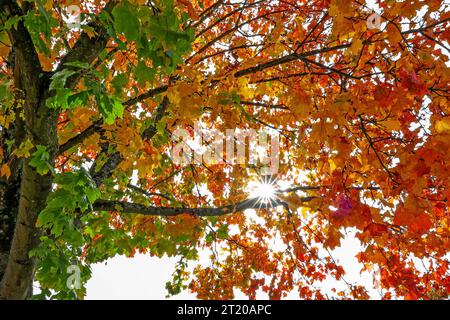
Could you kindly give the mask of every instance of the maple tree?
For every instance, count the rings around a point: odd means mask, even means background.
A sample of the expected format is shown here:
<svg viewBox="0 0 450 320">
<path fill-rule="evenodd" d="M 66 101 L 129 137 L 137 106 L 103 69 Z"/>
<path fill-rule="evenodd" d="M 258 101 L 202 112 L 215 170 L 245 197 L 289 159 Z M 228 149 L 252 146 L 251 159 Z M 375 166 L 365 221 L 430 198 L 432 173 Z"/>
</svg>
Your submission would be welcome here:
<svg viewBox="0 0 450 320">
<path fill-rule="evenodd" d="M 34 279 L 40 283 L 40 293 L 33 298 L 71 299 L 85 296 L 85 288 L 70 289 L 66 283 L 68 266 L 78 265 L 83 285 L 90 277 L 90 265 L 120 254 L 130 256 L 138 252 L 160 257 L 164 255 L 180 257 L 167 288 L 170 295 L 189 289 L 203 299 L 230 299 L 237 290 L 254 299 L 259 291 L 276 300 L 295 290 L 304 299 L 348 298 L 369 299 L 369 285 L 346 281 L 345 261 L 336 261 L 332 252 L 351 231 L 362 245 L 357 258 L 364 270 L 372 270 L 382 298 L 435 299 L 447 297 L 450 292 L 449 262 L 450 220 L 448 201 L 450 194 L 450 171 L 449 58 L 450 18 L 449 5 L 440 0 L 377 1 L 381 14 L 380 28 L 368 28 L 367 20 L 373 12 L 363 1 L 325 0 L 298 1 L 294 0 L 200 0 L 22 1 L 0 0 L 0 157 L 0 297 L 7 299 L 30 298 Z M 280 135 L 280 161 L 278 173 L 270 178 L 259 176 L 259 167 L 229 163 L 175 165 L 170 157 L 171 134 L 177 127 L 192 128 L 198 120 L 208 129 L 250 128 L 277 131 Z M 265 179 L 288 182 L 289 187 L 276 189 L 267 202 L 249 196 L 248 183 Z M 80 26 L 71 27 L 67 22 L 67 6 L 80 7 Z M 344 287 L 325 294 L 321 284 L 332 279 Z M 209 253 L 209 265 L 197 264 L 199 253 Z"/>
</svg>

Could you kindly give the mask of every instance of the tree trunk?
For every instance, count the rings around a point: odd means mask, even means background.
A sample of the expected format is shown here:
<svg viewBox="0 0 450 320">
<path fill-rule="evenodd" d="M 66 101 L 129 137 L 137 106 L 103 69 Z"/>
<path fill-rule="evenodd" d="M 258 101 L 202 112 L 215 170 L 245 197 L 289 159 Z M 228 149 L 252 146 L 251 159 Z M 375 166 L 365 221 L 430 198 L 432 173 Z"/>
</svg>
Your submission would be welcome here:
<svg viewBox="0 0 450 320">
<path fill-rule="evenodd" d="M 38 174 L 35 169 L 29 165 L 30 159 L 18 162 L 18 168 L 12 168 L 20 184 L 19 194 L 9 180 L 0 193 L 3 212 L 7 213 L 8 219 L 15 219 L 14 235 L 10 247 L 9 254 L 0 285 L 0 299 L 24 299 L 30 297 L 35 268 L 35 259 L 29 257 L 29 252 L 39 242 L 39 236 L 36 224 L 39 212 L 44 208 L 48 194 L 51 190 L 52 180 L 51 174 L 43 175 Z M 41 68 L 39 60 L 30 36 L 22 21 L 19 21 L 16 30 L 10 29 L 9 34 L 15 53 L 14 81 L 16 90 L 22 95 L 21 107 L 24 113 L 24 120 L 18 115 L 21 110 L 17 111 L 14 140 L 16 145 L 29 138 L 34 145 L 41 145 L 45 146 L 50 156 L 49 163 L 53 164 L 58 146 L 56 130 L 57 122 L 57 112 L 46 107 L 46 100 L 48 96 L 49 74 L 44 72 Z M 0 8 L 6 17 L 21 15 L 20 9 L 14 2 L 0 0 Z M 8 194 L 18 195 L 18 205 L 14 211 L 13 199 L 8 199 Z M 0 265 L 4 263 L 6 254 L 3 250 L 0 254 Z M 2 249 L 7 250 L 7 242 Z M 13 205 L 8 207 L 8 201 Z"/>
<path fill-rule="evenodd" d="M 0 180 L 0 229 L 2 225 L 2 215 L 7 217 L 5 237 L 0 236 L 0 299 L 24 299 L 30 297 L 35 268 L 35 259 L 29 257 L 29 252 L 39 243 L 39 232 L 36 227 L 37 217 L 46 204 L 46 200 L 51 190 L 52 184 L 52 177 L 50 173 L 46 175 L 40 175 L 29 165 L 30 159 L 16 161 L 13 158 L 11 167 L 12 177 L 4 183 Z M 16 131 L 12 133 L 15 146 L 19 146 L 21 142 L 30 139 L 34 145 L 44 145 L 49 155 L 49 163 L 52 167 L 58 150 L 57 129 L 58 110 L 50 109 L 46 106 L 46 100 L 52 94 L 49 90 L 50 78 L 52 74 L 43 71 L 33 42 L 22 20 L 14 27 L 7 31 L 15 54 L 14 85 L 16 91 L 22 96 L 16 100 L 23 102 L 24 119 L 18 114 L 23 110 L 17 109 L 15 126 Z M 105 47 L 109 38 L 107 30 L 101 21 L 95 20 L 89 24 L 96 32 L 96 37 L 90 37 L 87 33 L 83 33 L 74 46 L 62 60 L 56 72 L 63 68 L 67 62 L 79 61 L 91 64 Z M 0 14 L 3 19 L 24 15 L 16 1 L 0 0 Z M 66 80 L 66 87 L 73 88 L 80 79 L 81 74 L 75 74 Z M 110 13 L 118 1 L 110 0 L 103 10 Z"/>
<path fill-rule="evenodd" d="M 0 282 L 3 277 L 6 267 L 8 257 L 14 233 L 14 228 L 16 220 L 19 200 L 20 176 L 10 178 L 7 182 L 2 181 L 0 188 Z"/>
<path fill-rule="evenodd" d="M 2 151 L 4 152 L 3 163 L 8 162 L 10 167 L 11 175 L 9 178 L 3 178 L 0 182 L 0 284 L 4 274 L 14 233 L 18 211 L 20 195 L 20 186 L 22 173 L 23 159 L 12 157 L 10 153 L 7 149 Z M 1 138 L 1 145 L 4 146 L 9 139 L 14 141 L 14 149 L 18 148 L 25 138 L 25 123 L 21 117 L 17 117 L 14 124 L 7 129 L 2 127 Z M 15 94 L 15 108 L 19 109 L 19 102 L 26 100 L 22 90 L 17 90 Z M 15 87 L 20 88 L 19 77 L 17 77 Z M 14 71 L 18 74 L 18 68 Z"/>
<path fill-rule="evenodd" d="M 25 299 L 31 294 L 30 289 L 32 285 L 35 267 L 35 260 L 29 257 L 30 250 L 36 246 L 39 240 L 39 235 L 36 226 L 37 218 L 39 213 L 45 206 L 46 200 L 48 195 L 51 190 L 52 180 L 51 174 L 41 175 L 34 168 L 29 165 L 30 159 L 26 159 L 23 163 L 20 187 L 20 196 L 14 234 L 12 241 L 8 260 L 0 288 L 0 297 L 4 299 Z M 26 122 L 30 129 L 30 134 L 35 145 L 45 145 L 50 155 L 49 163 L 53 164 L 57 148 L 57 137 L 56 133 L 57 115 L 54 110 L 49 110 L 45 104 L 46 97 L 44 96 L 34 103 L 27 99 L 25 116 Z"/>
</svg>

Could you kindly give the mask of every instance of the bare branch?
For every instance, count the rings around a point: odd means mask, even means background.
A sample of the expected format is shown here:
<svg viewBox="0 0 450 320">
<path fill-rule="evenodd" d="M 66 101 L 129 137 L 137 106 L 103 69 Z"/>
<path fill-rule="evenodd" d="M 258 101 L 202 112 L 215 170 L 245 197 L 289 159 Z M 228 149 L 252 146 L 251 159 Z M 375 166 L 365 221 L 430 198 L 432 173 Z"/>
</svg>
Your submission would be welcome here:
<svg viewBox="0 0 450 320">
<path fill-rule="evenodd" d="M 219 207 L 203 207 L 197 208 L 175 207 L 167 207 L 147 206 L 123 201 L 109 200 L 97 200 L 93 205 L 93 209 L 97 211 L 116 211 L 133 214 L 140 214 L 154 216 L 176 216 L 182 214 L 188 214 L 205 217 L 212 216 L 221 216 L 238 212 L 248 209 L 264 209 L 273 208 L 286 205 L 282 200 L 274 200 L 266 202 L 262 202 L 259 198 L 252 198 L 240 202 Z M 300 200 L 305 203 L 310 201 L 315 197 L 304 197 Z"/>
</svg>

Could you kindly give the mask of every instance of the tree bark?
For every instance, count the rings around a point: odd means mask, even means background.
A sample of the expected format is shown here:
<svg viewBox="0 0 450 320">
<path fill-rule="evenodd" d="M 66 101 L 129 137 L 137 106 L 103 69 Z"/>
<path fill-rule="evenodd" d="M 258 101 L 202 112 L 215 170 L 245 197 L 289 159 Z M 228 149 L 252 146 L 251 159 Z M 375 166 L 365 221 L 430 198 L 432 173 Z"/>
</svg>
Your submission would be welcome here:
<svg viewBox="0 0 450 320">
<path fill-rule="evenodd" d="M 36 224 L 39 212 L 44 208 L 47 197 L 51 189 L 51 174 L 41 175 L 37 173 L 35 169 L 29 165 L 30 159 L 26 159 L 22 164 L 20 184 L 20 196 L 18 205 L 16 222 L 8 260 L 0 287 L 0 299 L 24 299 L 30 297 L 35 266 L 35 260 L 29 257 L 29 252 L 39 242 L 39 236 Z M 50 156 L 49 163 L 53 163 L 58 146 L 56 133 L 57 111 L 48 109 L 45 103 L 47 90 L 49 81 L 48 76 L 37 67 L 34 74 L 21 72 L 21 86 L 25 93 L 24 109 L 25 113 L 25 125 L 27 129 L 27 138 L 31 139 L 34 145 L 45 145 Z M 23 69 L 23 60 L 29 58 L 25 56 L 26 52 L 17 52 L 16 63 Z"/>
<path fill-rule="evenodd" d="M 12 224 L 8 226 L 9 239 L 0 248 L 0 299 L 25 299 L 30 296 L 31 292 L 35 269 L 35 259 L 29 257 L 29 252 L 39 243 L 39 231 L 36 227 L 37 218 L 41 210 L 45 207 L 47 198 L 52 186 L 52 174 L 42 175 L 38 174 L 34 168 L 30 166 L 30 159 L 17 161 L 17 170 L 12 170 L 16 179 L 15 184 L 7 180 L 0 188 L 0 214 L 7 212 L 7 217 Z M 58 151 L 57 128 L 57 119 L 59 111 L 55 109 L 49 109 L 46 105 L 47 98 L 52 94 L 49 90 L 50 79 L 52 74 L 42 70 L 37 53 L 29 33 L 21 19 L 8 33 L 15 55 L 15 67 L 14 78 L 15 88 L 23 97 L 24 121 L 20 116 L 16 116 L 16 132 L 14 139 L 17 146 L 26 139 L 30 139 L 34 145 L 44 145 L 49 155 L 48 163 L 52 166 Z M 96 36 L 91 38 L 87 34 L 83 33 L 74 46 L 62 60 L 56 72 L 68 67 L 64 64 L 68 62 L 79 61 L 91 64 L 105 47 L 109 37 L 106 29 L 100 21 L 95 20 L 89 24 L 96 30 Z M 9 0 L 0 0 L 0 12 L 3 19 L 24 15 L 17 2 Z M 67 87 L 73 89 L 82 75 L 77 73 L 68 79 L 66 83 Z M 112 0 L 103 9 L 110 13 L 118 1 Z M 12 226 L 15 221 L 14 234 L 12 237 Z"/>
<path fill-rule="evenodd" d="M 20 136 L 14 136 L 16 145 L 28 137 L 34 145 L 42 145 L 46 147 L 50 157 L 49 161 L 52 165 L 58 146 L 56 133 L 57 111 L 48 109 L 45 103 L 48 96 L 48 90 L 50 74 L 43 72 L 33 42 L 23 22 L 19 21 L 16 28 L 11 28 L 8 32 L 15 54 L 15 63 L 14 78 L 15 88 L 23 97 L 23 104 L 24 120 L 18 120 L 15 125 L 17 130 L 23 130 Z M 34 259 L 29 257 L 29 252 L 38 242 L 38 232 L 36 224 L 38 214 L 44 208 L 47 196 L 51 189 L 51 174 L 41 176 L 29 164 L 29 159 L 20 162 L 20 167 L 16 170 L 20 172 L 20 193 L 15 221 L 15 226 L 8 259 L 0 285 L 0 299 L 26 299 L 31 293 L 35 263 Z M 3 17 L 19 16 L 23 14 L 16 2 L 0 0 L 0 7 Z M 3 192 L 5 197 L 7 192 L 12 186 L 8 186 Z M 10 208 L 8 213 L 11 217 L 13 209 Z M 5 253 L 3 251 L 1 260 L 4 260 Z M 15 119 L 21 119 L 18 115 Z"/>
<path fill-rule="evenodd" d="M 4 299 L 25 299 L 31 294 L 30 289 L 32 285 L 35 263 L 34 258 L 29 257 L 29 251 L 38 244 L 39 236 L 36 223 L 39 212 L 44 208 L 47 197 L 51 189 L 51 175 L 40 176 L 29 164 L 29 161 L 26 161 L 23 168 L 23 174 L 21 183 L 19 207 L 15 230 L 8 261 L 1 285 L 0 290 L 0 297 Z M 52 138 L 52 134 L 55 130 L 56 126 L 51 126 L 52 121 L 48 121 L 48 138 Z"/>
<path fill-rule="evenodd" d="M 2 181 L 0 188 L 0 282 L 3 277 L 6 267 L 8 257 L 14 232 L 14 228 L 16 220 L 19 199 L 20 177 L 14 177 L 6 182 Z"/>
</svg>

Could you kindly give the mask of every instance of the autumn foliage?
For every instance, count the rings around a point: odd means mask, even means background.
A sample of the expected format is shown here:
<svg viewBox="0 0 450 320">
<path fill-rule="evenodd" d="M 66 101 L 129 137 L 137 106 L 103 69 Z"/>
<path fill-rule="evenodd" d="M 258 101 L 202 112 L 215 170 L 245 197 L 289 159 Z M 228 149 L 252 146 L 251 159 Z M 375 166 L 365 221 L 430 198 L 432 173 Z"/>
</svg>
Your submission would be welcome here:
<svg viewBox="0 0 450 320">
<path fill-rule="evenodd" d="M 398 299 L 437 299 L 449 297 L 450 198 L 450 106 L 449 102 L 450 6 L 443 1 L 377 1 L 374 8 L 362 1 L 327 0 L 169 1 L 110 1 L 105 10 L 103 1 L 61 1 L 38 0 L 34 4 L 19 0 L 17 14 L 2 3 L 0 19 L 1 177 L 2 189 L 21 181 L 21 169 L 28 165 L 53 183 L 35 222 L 40 234 L 38 243 L 30 251 L 42 292 L 37 298 L 82 298 L 85 294 L 84 286 L 76 290 L 66 288 L 67 265 L 80 265 L 83 284 L 90 278 L 89 265 L 122 254 L 132 257 L 137 252 L 157 256 L 175 256 L 180 259 L 166 287 L 170 295 L 189 289 L 202 299 L 232 299 L 238 290 L 251 298 L 266 296 L 277 300 L 295 292 L 301 299 Z M 259 167 L 229 163 L 176 165 L 171 161 L 172 133 L 178 126 L 192 131 L 197 121 L 206 129 L 223 131 L 238 128 L 277 131 L 280 138 L 280 163 L 277 175 L 261 176 Z M 19 86 L 28 69 L 21 64 L 22 47 L 15 30 L 28 31 L 41 66 L 40 75 L 49 79 L 45 98 L 46 108 L 56 113 L 57 147 L 39 139 L 42 132 L 17 129 L 29 126 L 29 91 Z M 346 261 L 334 257 L 347 238 L 359 244 L 354 253 L 362 272 L 369 272 L 373 281 L 358 283 L 346 270 Z M 250 181 L 272 181 L 277 189 L 268 203 L 250 201 Z M 69 4 L 81 7 L 81 27 L 69 28 L 62 13 Z M 375 7 L 382 18 L 379 28 L 368 28 L 367 20 Z M 8 252 L 14 230 L 3 225 L 10 237 L 0 234 L 3 252 Z"/>
</svg>

